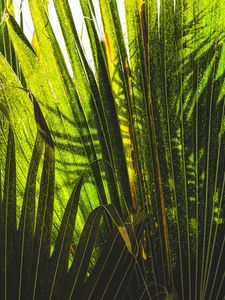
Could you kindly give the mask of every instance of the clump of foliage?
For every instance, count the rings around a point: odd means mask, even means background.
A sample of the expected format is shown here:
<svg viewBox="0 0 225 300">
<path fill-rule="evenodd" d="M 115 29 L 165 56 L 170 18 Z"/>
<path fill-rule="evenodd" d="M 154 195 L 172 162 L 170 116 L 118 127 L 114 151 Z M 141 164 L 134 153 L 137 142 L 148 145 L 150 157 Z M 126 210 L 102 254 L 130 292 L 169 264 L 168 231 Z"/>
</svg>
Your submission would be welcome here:
<svg viewBox="0 0 225 300">
<path fill-rule="evenodd" d="M 85 49 L 76 27 L 72 9 L 68 0 L 54 0 L 54 6 L 63 36 L 69 61 L 65 63 L 65 57 L 56 38 L 53 25 L 48 13 L 49 1 L 28 0 L 34 29 L 32 41 L 28 41 L 23 31 L 23 19 L 19 26 L 13 16 L 12 4 L 6 6 L 4 1 L 0 1 L 2 17 L 0 47 L 0 79 L 1 83 L 0 104 L 2 119 L 7 114 L 15 138 L 17 155 L 17 193 L 20 199 L 17 209 L 18 215 L 24 202 L 21 196 L 26 185 L 25 175 L 29 173 L 35 137 L 36 124 L 32 112 L 32 104 L 24 89 L 29 89 L 36 98 L 54 145 L 55 161 L 55 200 L 53 224 L 59 229 L 66 209 L 66 200 L 73 189 L 74 181 L 86 174 L 85 184 L 81 191 L 78 209 L 75 236 L 79 235 L 90 212 L 98 207 L 113 205 L 123 220 L 129 218 L 127 230 L 131 243 L 136 242 L 138 250 L 127 256 L 133 263 L 118 261 L 118 273 L 110 271 L 110 262 L 99 282 L 112 287 L 99 294 L 101 284 L 96 287 L 94 282 L 98 276 L 98 270 L 84 285 L 82 297 L 88 298 L 87 292 L 91 286 L 97 289 L 89 296 L 95 299 L 149 299 L 153 298 L 182 299 L 224 299 L 224 258 L 225 254 L 224 219 L 225 150 L 224 102 L 225 55 L 224 40 L 224 1 L 168 0 L 124 0 L 126 30 L 124 31 L 117 0 L 79 0 L 81 11 L 89 40 L 93 66 L 89 64 Z M 133 215 L 141 212 L 148 216 L 145 227 L 132 237 Z M 102 240 L 110 239 L 111 221 L 105 217 L 100 234 Z M 2 143 L 1 157 L 5 159 L 7 155 L 6 138 Z M 124 277 L 120 284 L 116 275 L 121 273 Z M 2 174 L 6 174 L 6 168 L 1 160 Z M 2 125 L 2 137 L 6 136 L 6 128 Z M 98 19 L 97 6 L 100 10 L 101 23 Z M 37 173 L 37 180 L 41 181 L 41 175 Z M 115 255 L 121 252 L 113 248 Z M 122 246 L 127 248 L 121 238 Z M 108 254 L 103 251 L 102 258 Z"/>
<path fill-rule="evenodd" d="M 52 226 L 54 203 L 55 160 L 54 143 L 34 95 L 30 94 L 34 107 L 38 129 L 27 178 L 22 206 L 21 217 L 17 218 L 16 214 L 16 165 L 14 136 L 10 124 L 9 129 L 5 170 L 3 197 L 0 202 L 0 271 L 1 299 L 86 299 L 92 297 L 100 298 L 109 293 L 121 298 L 126 293 L 126 289 L 120 289 L 122 284 L 124 288 L 128 285 L 127 270 L 132 277 L 134 263 L 136 262 L 136 253 L 137 249 L 136 240 L 140 238 L 145 220 L 144 213 L 135 216 L 132 224 L 125 226 L 116 210 L 112 205 L 100 206 L 91 213 L 86 221 L 80 237 L 79 242 L 73 238 L 79 201 L 80 193 L 84 177 L 83 174 L 78 180 L 66 205 L 65 211 L 58 231 L 55 238 L 55 244 L 51 252 L 53 232 Z M 99 229 L 101 220 L 104 212 L 108 212 L 109 220 L 116 224 L 117 230 L 111 232 L 110 239 L 102 250 L 102 254 L 97 261 L 94 269 L 90 272 L 89 265 Z M 39 190 L 39 196 L 37 212 L 35 213 L 36 207 L 35 200 L 38 170 L 43 150 L 44 152 L 44 159 Z M 102 281 L 102 277 L 110 275 L 110 280 Z M 122 269 L 117 263 L 122 259 L 123 264 Z M 116 278 L 112 276 L 111 271 L 116 273 Z M 113 292 L 111 285 L 117 288 Z M 17 229 L 17 219 L 19 223 Z M 69 269 L 69 260 L 71 260 Z M 108 273 L 110 267 L 111 272 Z"/>
</svg>

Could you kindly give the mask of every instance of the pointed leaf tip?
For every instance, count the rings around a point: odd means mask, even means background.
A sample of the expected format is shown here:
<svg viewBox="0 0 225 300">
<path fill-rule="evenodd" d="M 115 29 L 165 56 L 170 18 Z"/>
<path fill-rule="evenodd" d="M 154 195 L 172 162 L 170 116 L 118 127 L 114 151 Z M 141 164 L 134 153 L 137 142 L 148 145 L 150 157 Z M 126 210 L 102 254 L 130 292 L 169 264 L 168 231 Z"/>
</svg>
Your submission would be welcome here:
<svg viewBox="0 0 225 300">
<path fill-rule="evenodd" d="M 130 239 L 128 235 L 128 233 L 125 226 L 118 226 L 118 229 L 125 243 L 127 248 L 130 253 L 131 255 L 132 253 L 132 247 Z"/>
<path fill-rule="evenodd" d="M 29 92 L 29 96 L 33 104 L 35 117 L 38 129 L 41 135 L 45 140 L 51 147 L 54 147 L 54 143 L 51 136 L 50 132 L 44 117 L 39 105 L 38 102 L 37 98 L 34 96 L 32 92 Z"/>
</svg>

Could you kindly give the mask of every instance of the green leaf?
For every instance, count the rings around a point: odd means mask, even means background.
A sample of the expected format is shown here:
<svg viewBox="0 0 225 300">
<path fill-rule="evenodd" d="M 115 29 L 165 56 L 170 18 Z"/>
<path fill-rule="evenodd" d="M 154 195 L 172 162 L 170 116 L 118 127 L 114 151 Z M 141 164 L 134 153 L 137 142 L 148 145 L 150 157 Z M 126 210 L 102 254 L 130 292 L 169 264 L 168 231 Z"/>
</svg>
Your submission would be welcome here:
<svg viewBox="0 0 225 300">
<path fill-rule="evenodd" d="M 0 265 L 2 266 L 1 273 L 3 273 L 3 276 L 1 292 L 1 299 L 15 298 L 15 293 L 16 279 L 15 275 L 16 255 L 16 171 L 15 144 L 12 129 L 9 125 L 8 143 L 7 148 L 6 164 L 5 171 L 4 192 L 3 201 L 1 204 L 1 241 L 1 261 Z"/>
<path fill-rule="evenodd" d="M 22 298 L 28 297 L 31 277 L 31 273 L 33 253 L 34 241 L 35 212 L 35 208 L 36 188 L 38 168 L 40 163 L 41 157 L 44 147 L 44 141 L 43 136 L 52 148 L 53 143 L 47 126 L 42 113 L 35 97 L 31 95 L 33 101 L 34 109 L 34 113 L 37 125 L 37 135 L 35 144 L 29 168 L 24 196 L 22 209 L 18 231 L 18 253 L 19 251 L 18 260 L 18 296 Z"/>
<path fill-rule="evenodd" d="M 63 98 L 70 106 L 70 110 L 72 109 L 74 119 L 78 126 L 77 127 L 90 165 L 98 188 L 101 201 L 104 205 L 108 203 L 102 180 L 99 164 L 97 159 L 101 158 L 101 153 L 99 147 L 101 139 L 99 139 L 101 132 L 98 127 L 98 122 L 95 110 L 93 104 L 93 98 L 87 99 L 86 92 L 83 88 L 78 91 L 77 87 L 75 88 L 67 69 L 66 65 L 59 46 L 56 40 L 52 29 L 47 17 L 46 12 L 42 3 L 31 0 L 29 4 L 41 51 L 40 61 L 48 66 L 48 74 L 56 94 L 61 93 L 63 94 L 59 98 L 61 102 Z M 94 144 L 94 137 L 96 133 L 97 129 L 98 142 Z M 61 92 L 59 88 L 59 83 L 61 87 Z M 45 28 L 43 34 L 42 28 Z M 79 83 L 81 84 L 83 80 Z M 48 24 L 48 26 L 44 25 Z"/>
<path fill-rule="evenodd" d="M 75 224 L 81 187 L 83 182 L 83 174 L 79 179 L 76 184 L 69 200 L 67 204 L 63 218 L 60 227 L 56 241 L 53 253 L 49 265 L 48 272 L 47 289 L 45 295 L 45 299 L 59 299 L 62 291 L 63 285 L 63 281 L 67 272 L 68 265 L 70 252 Z"/>
<path fill-rule="evenodd" d="M 32 3 L 32 0 L 30 5 L 35 7 L 31 11 L 33 14 L 36 31 L 40 48 L 47 52 L 37 52 L 40 57 L 37 56 L 21 30 L 16 23 L 14 19 L 10 17 L 7 24 L 14 46 L 18 53 L 18 58 L 20 62 L 26 81 L 28 87 L 38 99 L 46 120 L 56 144 L 56 168 L 61 171 L 56 173 L 56 184 L 59 195 L 56 195 L 59 200 L 67 198 L 68 190 L 64 188 L 69 182 L 71 190 L 74 173 L 78 176 L 88 165 L 91 167 L 95 181 L 99 190 L 99 194 L 103 203 L 107 203 L 100 170 L 99 163 L 96 156 L 95 148 L 93 143 L 94 139 L 88 126 L 81 103 L 71 78 L 66 67 L 65 63 L 58 45 L 53 34 L 50 24 L 46 27 L 45 26 L 48 21 L 46 13 L 41 3 Z M 96 193 L 95 189 L 92 184 L 89 189 L 91 194 Z M 95 205 L 98 206 L 98 196 L 95 200 Z M 38 15 L 36 9 L 40 10 L 40 15 Z M 48 32 L 43 34 L 42 28 Z M 48 33 L 51 37 L 51 43 L 48 37 Z M 79 159 L 74 155 L 75 150 Z"/>
<path fill-rule="evenodd" d="M 13 1 L 7 1 L 1 0 L 0 3 L 0 20 L 1 18 L 0 27 L 0 51 L 4 56 L 12 67 L 15 72 L 19 75 L 19 68 L 17 59 L 14 48 L 13 48 L 12 44 L 7 27 L 5 23 L 5 20 L 7 20 L 8 16 L 7 12 L 10 11 L 13 16 L 14 14 L 14 10 Z"/>
<path fill-rule="evenodd" d="M 123 239 L 117 230 L 113 233 L 103 250 L 99 259 L 92 273 L 85 283 L 79 296 L 80 299 L 109 299 L 107 298 L 116 299 L 122 299 L 126 292 L 127 287 L 131 276 L 134 271 L 135 262 L 136 262 L 135 256 L 135 252 L 138 251 L 136 242 L 140 239 L 145 221 L 145 217 L 142 213 L 134 217 L 134 223 L 126 224 L 126 229 L 128 232 L 129 237 L 134 248 L 134 255 L 130 254 L 125 244 Z M 74 294 L 72 299 L 76 299 L 78 295 Z"/>
<path fill-rule="evenodd" d="M 73 187 L 74 181 L 85 171 L 87 175 L 81 192 L 74 237 L 79 236 L 90 211 L 102 204 L 112 203 L 122 217 L 140 208 L 150 216 L 144 233 L 139 240 L 142 255 L 135 256 L 135 240 L 130 229 L 108 209 L 111 218 L 107 218 L 100 227 L 102 207 L 89 218 L 77 250 L 77 259 L 71 265 L 78 264 L 78 271 L 73 270 L 75 281 L 67 276 L 67 263 L 62 272 L 70 284 L 69 292 L 71 296 L 96 299 L 107 298 L 129 299 L 171 297 L 183 299 L 219 299 L 224 297 L 224 208 L 224 195 L 225 179 L 224 175 L 225 139 L 224 130 L 225 96 L 225 27 L 224 22 L 225 0 L 210 1 L 182 0 L 132 0 L 128 1 L 106 0 L 97 1 L 79 0 L 88 34 L 94 67 L 90 66 L 86 56 L 87 45 L 83 43 L 84 38 L 79 38 L 70 1 L 54 1 L 72 71 L 70 75 L 60 44 L 54 33 L 54 22 L 49 18 L 47 1 L 29 0 L 35 33 L 31 46 L 24 35 L 22 26 L 18 26 L 11 15 L 1 23 L 0 48 L 10 63 L 0 55 L 0 102 L 1 116 L 9 120 L 14 133 L 17 163 L 18 196 L 23 189 L 34 142 L 35 123 L 31 111 L 31 102 L 21 87 L 21 83 L 11 69 L 11 39 L 21 65 L 25 79 L 23 83 L 35 96 L 46 122 L 39 121 L 38 108 L 36 112 L 39 134 L 49 150 L 54 140 L 56 169 L 55 214 L 53 233 L 53 242 L 64 212 L 65 202 Z M 111 224 L 115 221 L 117 228 L 106 253 L 92 274 L 87 264 L 95 264 L 99 253 L 98 246 L 103 244 Z M 6 126 L 1 126 L 3 139 L 0 143 L 0 156 L 1 172 L 5 175 L 6 139 Z M 62 286 L 57 286 L 53 293 L 64 297 Z M 96 233 L 99 228 L 99 241 L 95 250 Z M 121 2 L 125 9 L 125 25 L 122 16 Z M 0 12 L 4 12 L 5 2 L 1 1 Z M 18 219 L 22 202 L 18 201 Z M 99 7 L 101 16 L 99 21 Z"/>
<path fill-rule="evenodd" d="M 111 205 L 106 206 L 101 206 L 95 209 L 89 216 L 85 224 L 74 256 L 72 265 L 65 281 L 64 296 L 69 299 L 78 298 L 82 291 L 84 282 L 87 275 L 88 268 L 90 261 L 91 256 L 96 240 L 97 235 L 100 227 L 102 217 L 105 212 L 109 215 L 110 218 L 116 226 L 118 231 L 123 239 L 126 246 L 131 255 L 132 249 L 130 239 L 127 230 L 120 217 L 116 209 Z"/>
<path fill-rule="evenodd" d="M 32 263 L 32 280 L 30 284 L 30 299 L 43 299 L 44 297 L 46 283 L 48 279 L 47 274 L 48 267 L 50 258 L 50 253 L 52 241 L 52 222 L 53 218 L 54 198 L 55 165 L 54 148 L 47 143 L 45 145 L 45 151 L 44 162 L 42 171 L 42 175 L 40 185 L 38 208 L 36 222 L 36 228 L 35 232 L 33 252 Z"/>
<path fill-rule="evenodd" d="M 20 185 L 17 186 L 18 191 L 20 186 L 25 187 L 25 181 L 31 156 L 35 138 L 34 134 L 35 130 L 35 121 L 33 117 L 33 109 L 32 104 L 30 100 L 25 91 L 20 88 L 22 88 L 21 83 L 1 53 L 0 54 L 0 87 L 1 91 L 0 96 L 0 109 L 5 117 L 9 120 L 13 131 L 18 155 L 17 156 L 17 177 L 19 180 Z"/>
<path fill-rule="evenodd" d="M 90 214 L 85 224 L 78 244 L 75 250 L 75 254 L 74 256 L 72 265 L 65 279 L 64 288 L 61 297 L 64 295 L 66 298 L 70 299 L 73 295 L 77 297 L 82 289 L 85 278 L 86 278 L 91 256 L 99 229 L 100 224 L 104 211 L 104 207 L 98 207 Z"/>
<path fill-rule="evenodd" d="M 105 52 L 104 45 L 100 36 L 98 35 L 96 26 L 95 25 L 96 21 L 96 17 L 92 2 L 90 1 L 84 0 L 80 2 L 85 18 L 85 24 L 86 24 L 89 36 L 93 59 L 95 63 L 96 76 L 96 80 L 99 88 L 99 93 L 101 100 L 106 126 L 108 132 L 109 138 L 109 143 L 111 151 L 111 160 L 110 162 L 113 167 L 113 170 L 115 175 L 116 183 L 119 187 L 120 192 L 119 205 L 112 200 L 112 205 L 113 203 L 119 212 L 121 206 L 122 211 L 127 213 L 127 207 L 131 206 L 131 197 L 129 188 L 129 179 L 127 169 L 126 161 L 122 139 L 122 135 L 119 126 L 118 116 L 116 110 L 116 105 L 115 100 L 113 96 L 113 92 L 110 79 L 107 68 L 107 64 L 105 58 Z M 123 196 L 126 201 L 126 206 L 123 200 L 122 202 Z M 114 120 L 112 123 L 112 117 L 113 116 Z"/>
<path fill-rule="evenodd" d="M 120 216 L 118 212 L 115 208 L 114 206 L 110 205 L 106 206 L 104 206 L 104 208 L 107 213 L 110 217 L 111 219 L 118 229 L 121 235 L 124 240 L 125 244 L 127 247 L 128 251 L 132 254 L 132 248 L 130 240 L 126 229 Z"/>
<path fill-rule="evenodd" d="M 66 44 L 74 76 L 73 81 L 76 86 L 80 100 L 81 98 L 83 111 L 92 135 L 93 129 L 93 125 L 97 132 L 99 143 L 94 143 L 94 139 L 92 137 L 95 148 L 96 158 L 100 158 L 99 153 L 102 154 L 101 158 L 112 165 L 112 151 L 110 143 L 109 130 L 109 126 L 106 122 L 105 116 L 106 112 L 103 107 L 102 99 L 100 97 L 100 91 L 98 88 L 94 75 L 89 66 L 84 55 L 72 16 L 72 13 L 69 6 L 68 1 L 55 1 L 55 6 Z M 101 166 L 102 172 L 105 173 L 105 186 L 107 186 L 109 190 L 111 202 L 116 204 L 119 202 L 119 198 L 114 176 L 114 171 L 104 162 Z M 120 210 L 120 206 L 116 207 Z"/>
<path fill-rule="evenodd" d="M 22 210 L 18 232 L 18 263 L 19 269 L 18 294 L 20 298 L 27 297 L 27 290 L 29 286 L 32 258 L 34 235 L 35 213 L 35 200 L 36 188 L 37 174 L 40 161 L 44 146 L 44 142 L 40 134 L 38 132 L 30 164 L 24 196 Z"/>
</svg>

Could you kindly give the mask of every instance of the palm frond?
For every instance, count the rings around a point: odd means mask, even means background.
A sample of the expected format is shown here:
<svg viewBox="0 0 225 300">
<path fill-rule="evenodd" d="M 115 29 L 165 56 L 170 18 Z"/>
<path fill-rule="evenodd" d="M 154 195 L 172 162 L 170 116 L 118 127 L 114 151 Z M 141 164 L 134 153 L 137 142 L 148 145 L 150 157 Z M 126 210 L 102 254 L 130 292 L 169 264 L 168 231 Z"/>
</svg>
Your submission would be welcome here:
<svg viewBox="0 0 225 300">
<path fill-rule="evenodd" d="M 132 235 L 140 234 L 135 227 L 128 231 L 115 208 L 111 205 L 97 207 L 89 217 L 82 232 L 80 240 L 76 249 L 72 249 L 80 194 L 83 183 L 84 174 L 80 176 L 67 203 L 61 224 L 51 253 L 53 230 L 54 192 L 55 170 L 55 161 L 54 144 L 51 135 L 36 98 L 33 94 L 29 92 L 34 108 L 34 113 L 37 126 L 37 134 L 29 167 L 24 194 L 21 213 L 18 219 L 16 215 L 16 172 L 15 143 L 12 129 L 9 121 L 9 129 L 3 199 L 0 204 L 1 212 L 0 224 L 1 252 L 0 264 L 1 268 L 0 278 L 1 288 L 1 298 L 6 299 L 60 299 L 65 296 L 64 287 L 69 284 L 67 299 L 71 299 L 73 294 L 78 295 L 83 291 L 88 272 L 93 274 L 96 270 L 88 270 L 93 251 L 101 224 L 101 220 L 104 212 L 108 213 L 110 221 L 116 224 L 117 229 L 110 235 L 114 238 L 117 232 L 122 240 L 123 251 L 131 259 L 133 254 L 131 242 L 134 246 L 136 242 Z M 44 155 L 40 185 L 38 183 L 38 171 L 43 151 Z M 141 226 L 144 226 L 145 219 L 143 215 L 137 216 L 137 220 Z M 110 268 L 116 271 L 117 261 L 110 261 Z M 71 249 L 76 252 L 69 267 L 69 261 L 71 257 Z M 39 195 L 37 214 L 36 212 L 36 194 L 37 190 Z M 110 251 L 117 253 L 117 246 L 113 244 Z M 109 265 L 107 256 L 103 261 L 104 266 Z M 19 223 L 17 229 L 17 218 Z"/>
<path fill-rule="evenodd" d="M 1 131 L 4 138 L 1 142 L 1 178 L 11 170 L 5 162 L 12 138 L 7 138 L 8 122 L 15 138 L 17 170 L 17 190 L 20 196 L 27 183 L 25 179 L 31 162 L 37 167 L 39 160 L 31 160 L 35 137 L 35 121 L 31 112 L 32 104 L 25 91 L 31 90 L 30 97 L 36 107 L 36 120 L 38 124 L 38 141 L 45 149 L 44 164 L 52 167 L 48 174 L 52 174 L 55 160 L 55 198 L 53 226 L 55 249 L 51 260 L 62 261 L 58 252 L 62 251 L 65 261 L 58 273 L 52 273 L 48 294 L 56 298 L 61 297 L 62 289 L 66 286 L 68 298 L 105 299 L 110 296 L 114 299 L 176 298 L 183 299 L 223 299 L 225 295 L 224 284 L 224 257 L 225 253 L 224 220 L 224 178 L 225 171 L 224 80 L 225 76 L 224 19 L 225 6 L 224 1 L 168 0 L 125 0 L 123 4 L 126 21 L 126 31 L 121 21 L 121 3 L 115 0 L 79 1 L 92 55 L 92 66 L 87 58 L 86 50 L 76 26 L 71 3 L 66 0 L 53 1 L 65 44 L 69 62 L 65 58 L 54 32 L 54 25 L 48 15 L 48 1 L 28 0 L 35 30 L 31 45 L 25 35 L 22 26 L 17 24 L 13 16 L 13 11 L 2 4 L 0 12 L 6 16 L 1 24 L 0 54 L 0 76 L 1 84 L 0 103 L 1 115 L 7 115 L 6 121 L 1 122 Z M 66 232 L 66 244 L 59 248 L 63 238 L 56 239 L 70 214 L 64 214 L 69 208 L 64 199 L 68 199 L 76 180 L 80 180 L 85 173 L 84 183 L 71 213 L 70 232 Z M 85 219 L 87 220 L 69 273 L 70 280 L 55 288 L 53 283 L 61 280 L 68 271 L 68 245 L 81 234 Z M 46 237 L 47 251 L 32 237 L 38 250 L 33 268 L 38 283 L 37 259 L 44 267 L 45 251 L 49 252 L 49 238 Z M 113 234 L 98 260 L 99 251 L 91 258 L 94 242 L 101 248 L 109 236 L 115 219 L 118 230 Z M 15 50 L 15 61 L 19 61 L 23 77 L 13 68 L 17 75 L 11 69 L 12 62 L 9 58 L 10 47 L 9 40 Z M 32 166 L 33 182 L 53 184 L 44 169 L 42 177 Z M 51 196 L 44 186 L 40 200 L 40 211 L 47 211 L 43 203 Z M 104 214 L 103 226 L 99 226 L 104 209 L 110 211 L 111 204 L 117 210 L 116 216 L 111 210 L 111 219 Z M 125 220 L 137 212 L 136 218 L 124 227 L 119 219 L 117 213 Z M 34 184 L 25 188 L 33 194 L 29 203 L 34 216 Z M 43 213 L 41 222 L 50 222 L 50 215 Z M 90 261 L 93 272 L 86 278 Z M 37 110 L 44 113 L 38 116 L 45 122 L 37 121 Z M 23 221 L 26 202 L 24 198 L 22 213 Z M 0 210 L 3 216 L 5 208 L 3 203 Z M 145 223 L 142 213 L 149 216 Z M 107 273 L 112 263 L 114 271 Z M 7 200 L 4 192 L 2 203 Z M 84 249 L 86 260 L 81 254 Z M 75 235 L 71 236 L 75 225 Z M 33 232 L 34 223 L 30 223 Z M 45 234 L 39 229 L 39 235 Z M 77 281 L 72 281 L 74 275 Z"/>
</svg>

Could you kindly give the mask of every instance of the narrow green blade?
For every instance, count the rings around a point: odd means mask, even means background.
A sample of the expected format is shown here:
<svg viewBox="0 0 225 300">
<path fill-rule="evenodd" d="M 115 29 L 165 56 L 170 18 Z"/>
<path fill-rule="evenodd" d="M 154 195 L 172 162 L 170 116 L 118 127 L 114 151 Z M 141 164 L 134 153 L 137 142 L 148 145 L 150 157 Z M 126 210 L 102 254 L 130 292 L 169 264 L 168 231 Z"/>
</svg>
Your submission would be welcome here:
<svg viewBox="0 0 225 300">
<path fill-rule="evenodd" d="M 73 263 L 70 269 L 65 282 L 65 289 L 63 289 L 67 292 L 63 295 L 69 299 L 78 298 L 83 288 L 89 265 L 92 253 L 100 226 L 102 217 L 104 213 L 107 213 L 111 221 L 115 224 L 120 235 L 123 239 L 123 241 L 129 252 L 132 253 L 132 248 L 130 239 L 127 230 L 118 213 L 114 206 L 110 205 L 106 206 L 101 206 L 95 209 L 89 216 L 86 222 L 80 238 L 79 243 L 75 252 Z"/>
<path fill-rule="evenodd" d="M 83 182 L 83 174 L 79 179 L 76 184 L 69 200 L 67 204 L 63 218 L 60 227 L 54 249 L 49 265 L 48 274 L 47 289 L 45 295 L 45 299 L 60 299 L 61 294 L 64 282 L 63 281 L 67 272 L 70 252 L 76 219 L 79 200 L 81 187 Z"/>
<path fill-rule="evenodd" d="M 31 280 L 31 273 L 33 253 L 34 239 L 35 213 L 35 205 L 36 191 L 37 175 L 42 153 L 44 148 L 44 140 L 51 144 L 49 146 L 53 147 L 53 143 L 47 126 L 42 113 L 39 106 L 36 98 L 30 93 L 30 97 L 33 103 L 34 109 L 34 113 L 37 125 L 37 135 L 35 144 L 29 168 L 23 202 L 22 210 L 18 232 L 18 298 L 23 299 L 29 297 L 29 291 Z"/>
<path fill-rule="evenodd" d="M 4 193 L 2 205 L 1 226 L 2 231 L 1 234 L 1 247 L 3 247 L 3 253 L 1 253 L 1 264 L 4 278 L 1 284 L 1 299 L 11 299 L 15 298 L 16 276 L 15 268 L 16 262 L 16 201 L 16 173 L 15 150 L 15 144 L 12 129 L 9 125 L 8 143 L 7 148 L 7 154 L 5 172 Z"/>
<path fill-rule="evenodd" d="M 137 241 L 139 240 L 142 233 L 145 220 L 145 216 L 142 214 L 133 217 L 133 223 L 126 225 L 129 237 L 134 248 L 134 252 L 133 255 L 130 254 L 121 236 L 117 230 L 114 232 L 104 248 L 100 257 L 94 269 L 84 285 L 81 294 L 79 295 L 79 299 L 122 299 L 128 287 L 128 285 L 132 271 L 134 271 L 135 260 L 136 251 L 138 251 L 137 246 Z M 78 295 L 73 295 L 72 299 L 76 299 Z"/>
<path fill-rule="evenodd" d="M 51 137 L 46 129 L 45 133 L 46 141 L 51 141 L 45 143 L 45 150 L 44 161 L 40 186 L 39 198 L 35 232 L 33 253 L 32 264 L 33 264 L 32 269 L 31 275 L 32 279 L 30 285 L 29 299 L 44 299 L 46 283 L 48 278 L 47 279 L 47 274 L 48 266 L 50 258 L 50 253 L 52 241 L 52 223 L 53 219 L 54 197 L 55 166 L 55 158 L 54 149 L 51 138 Z M 43 121 L 40 120 L 42 125 Z"/>
</svg>

